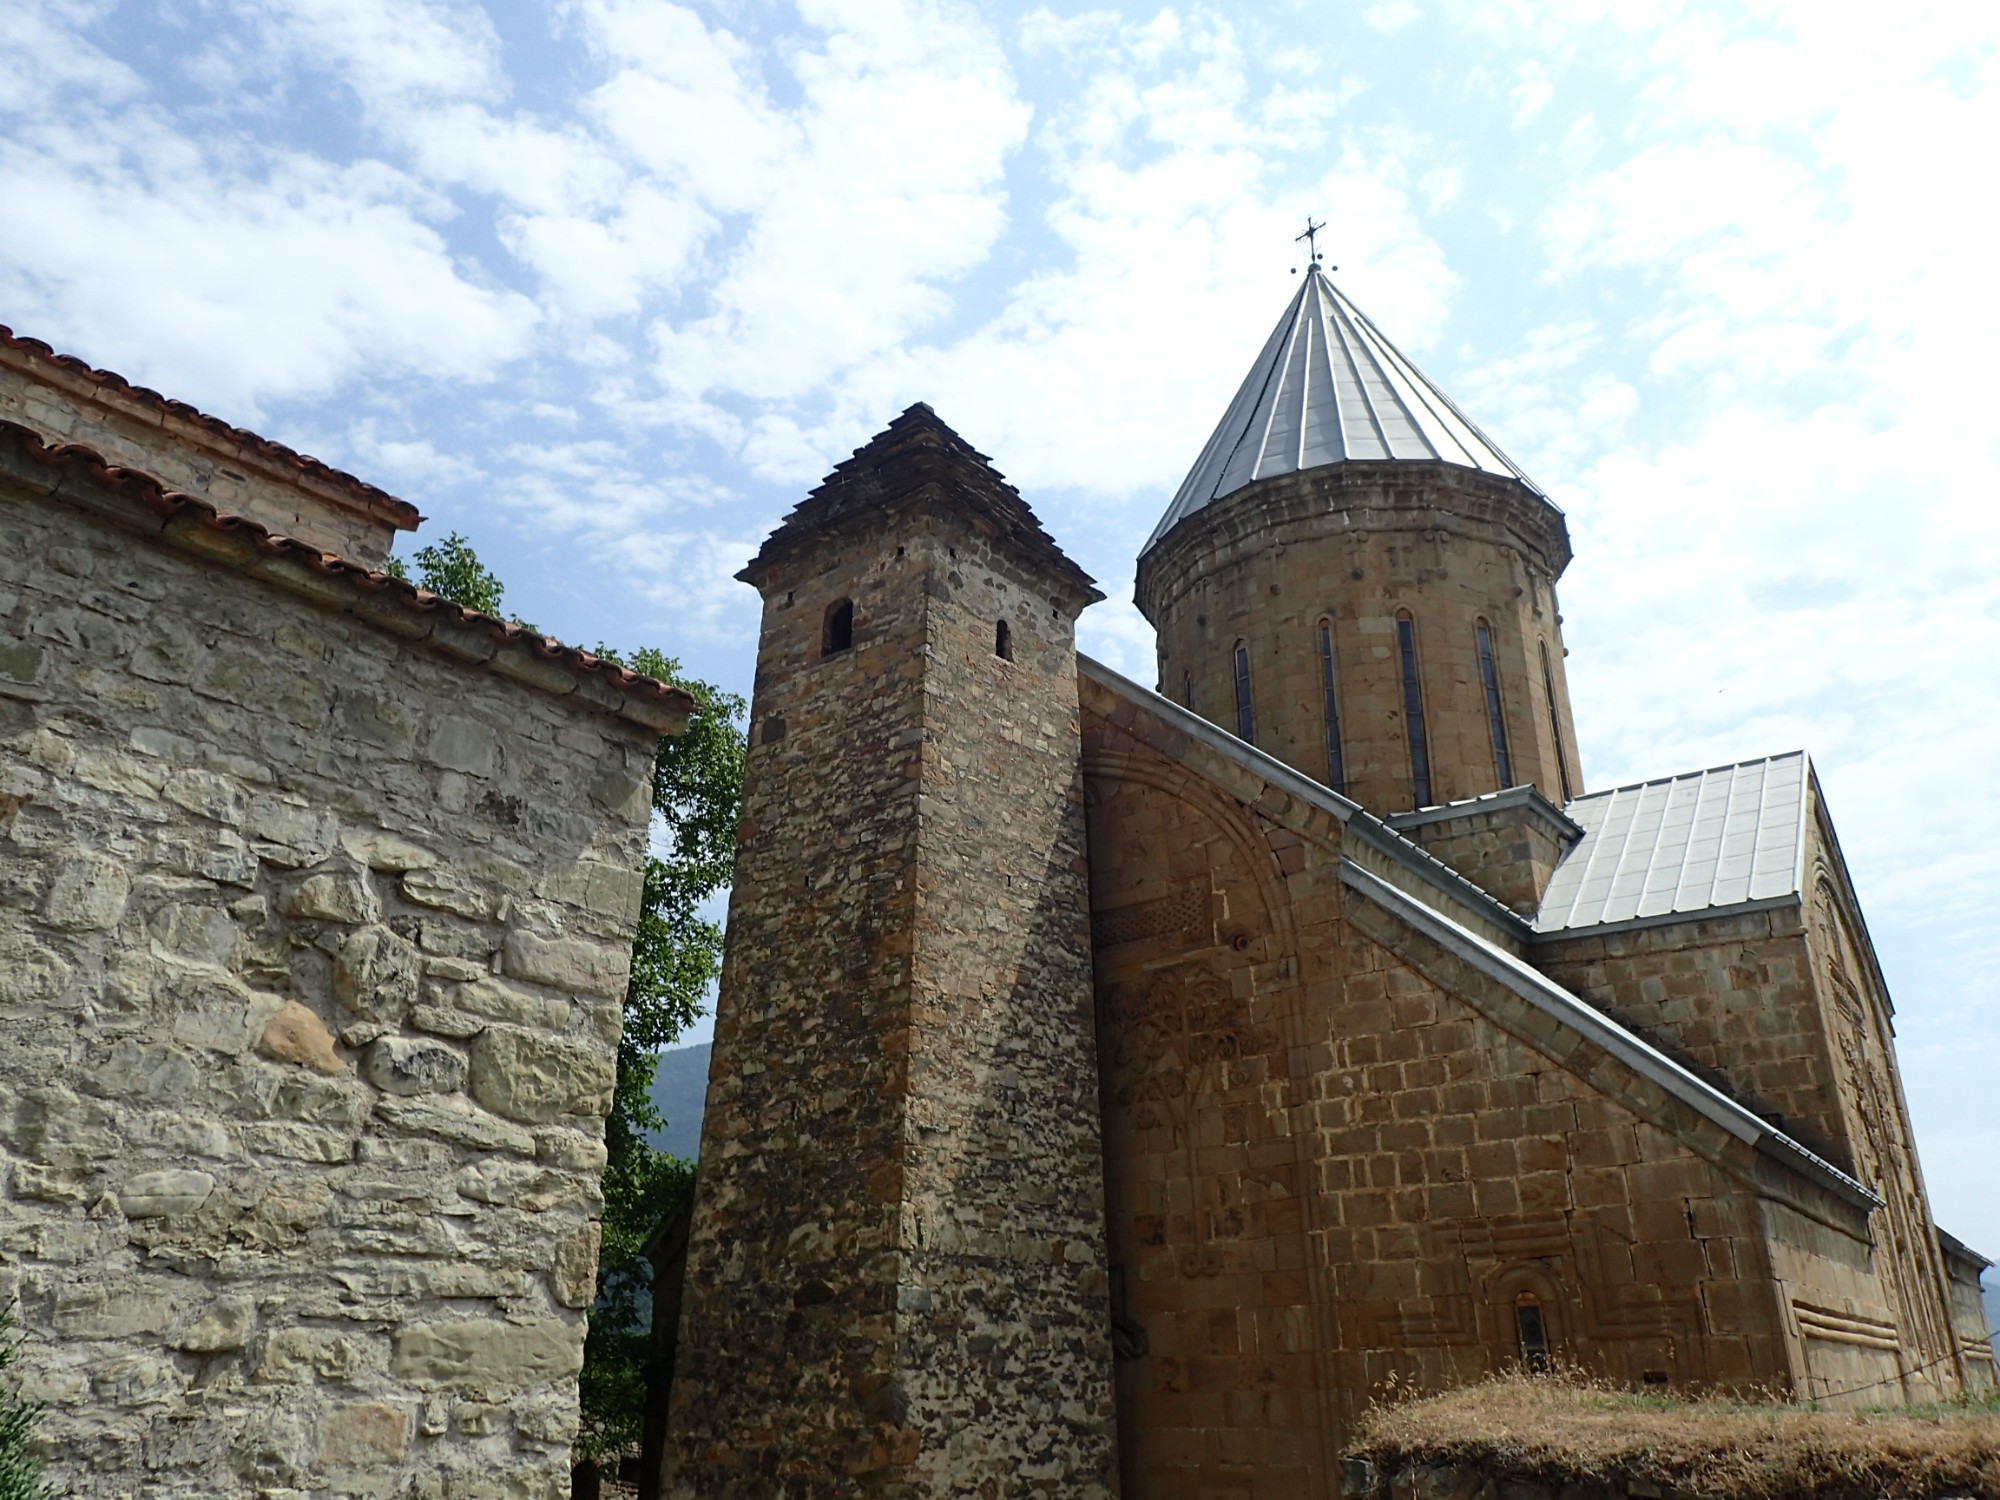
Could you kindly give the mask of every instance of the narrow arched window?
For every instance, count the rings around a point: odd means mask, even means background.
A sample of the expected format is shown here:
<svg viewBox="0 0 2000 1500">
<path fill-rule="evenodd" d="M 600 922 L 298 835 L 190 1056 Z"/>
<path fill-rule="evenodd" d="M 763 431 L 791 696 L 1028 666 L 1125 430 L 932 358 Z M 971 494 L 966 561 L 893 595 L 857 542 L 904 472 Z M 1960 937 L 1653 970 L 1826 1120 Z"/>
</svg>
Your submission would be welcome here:
<svg viewBox="0 0 2000 1500">
<path fill-rule="evenodd" d="M 1328 786 L 1335 791 L 1344 794 L 1345 782 L 1336 686 L 1333 632 L 1330 620 L 1322 618 L 1318 623 L 1317 631 L 1327 756 Z"/>
<path fill-rule="evenodd" d="M 1193 705 L 1193 698 L 1194 694 L 1191 673 L 1183 672 L 1182 690 L 1183 706 L 1191 710 Z"/>
<path fill-rule="evenodd" d="M 1002 659 L 1011 661 L 1013 657 L 1013 650 L 1010 625 L 1005 620 L 997 621 L 996 627 L 994 652 L 996 656 Z"/>
<path fill-rule="evenodd" d="M 1418 662 L 1413 619 L 1405 613 L 1398 616 L 1396 622 L 1403 691 L 1404 715 L 1410 755 L 1416 807 L 1432 805 L 1432 790 L 1428 747 L 1418 669 Z"/>
<path fill-rule="evenodd" d="M 1247 743 L 1254 744 L 1254 723 L 1249 656 L 1246 642 L 1238 640 L 1233 649 L 1233 669 L 1237 728 L 1238 737 Z"/>
<path fill-rule="evenodd" d="M 851 600 L 841 598 L 829 607 L 824 615 L 822 645 L 822 656 L 830 656 L 847 650 L 853 645 L 853 605 Z"/>
<path fill-rule="evenodd" d="M 1565 805 L 1574 795 L 1571 774 L 1564 746 L 1561 717 L 1558 708 L 1558 700 L 1554 684 L 1550 655 L 1546 642 L 1542 642 L 1540 648 L 1542 672 L 1562 796 Z"/>
<path fill-rule="evenodd" d="M 1523 1368 L 1532 1373 L 1545 1373 L 1549 1367 L 1549 1354 L 1547 1330 L 1540 1301 L 1532 1292 L 1522 1292 L 1516 1296 L 1514 1309 L 1518 1344 Z"/>
<path fill-rule="evenodd" d="M 1487 623 L 1482 620 L 1476 622 L 1476 637 L 1479 668 L 1493 750 L 1500 788 L 1504 789 L 1513 785 L 1513 779 L 1491 631 Z"/>
</svg>

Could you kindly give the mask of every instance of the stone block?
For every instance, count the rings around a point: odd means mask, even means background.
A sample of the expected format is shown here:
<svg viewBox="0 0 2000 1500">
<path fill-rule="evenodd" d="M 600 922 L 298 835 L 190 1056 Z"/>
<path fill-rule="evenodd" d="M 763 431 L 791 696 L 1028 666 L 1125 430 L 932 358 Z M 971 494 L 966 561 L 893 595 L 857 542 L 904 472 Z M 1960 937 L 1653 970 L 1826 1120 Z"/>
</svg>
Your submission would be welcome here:
<svg viewBox="0 0 2000 1500">
<path fill-rule="evenodd" d="M 529 1132 L 494 1117 L 459 1095 L 434 1095 L 409 1098 L 382 1096 L 376 1107 L 376 1116 L 395 1129 L 426 1135 L 478 1150 L 504 1150 L 520 1156 L 534 1156 L 536 1143 Z"/>
<path fill-rule="evenodd" d="M 338 1467 L 369 1466 L 395 1463 L 405 1455 L 411 1424 L 409 1411 L 399 1407 L 370 1402 L 348 1404 L 333 1408 L 321 1417 L 319 1429 L 319 1460 L 322 1465 Z"/>
<path fill-rule="evenodd" d="M 528 1123 L 548 1123 L 566 1114 L 601 1117 L 608 1109 L 615 1072 L 615 1057 L 607 1050 L 586 1049 L 512 1027 L 491 1026 L 473 1040 L 470 1079 L 472 1095 L 497 1114 Z"/>
<path fill-rule="evenodd" d="M 368 1053 L 363 1076 L 384 1092 L 401 1095 L 453 1093 L 465 1086 L 469 1063 L 460 1052 L 430 1040 L 385 1036 L 372 1043 Z"/>
<path fill-rule="evenodd" d="M 438 856 L 430 850 L 399 835 L 384 830 L 350 828 L 339 833 L 339 844 L 351 858 L 373 870 L 396 873 L 430 868 L 438 863 Z"/>
<path fill-rule="evenodd" d="M 248 1296 L 228 1296 L 214 1301 L 179 1338 L 178 1347 L 188 1353 L 209 1354 L 238 1350 L 245 1347 L 254 1323 L 254 1308 Z"/>
<path fill-rule="evenodd" d="M 496 1390 L 526 1390 L 573 1378 L 582 1368 L 583 1324 L 544 1319 L 511 1324 L 492 1320 L 417 1323 L 396 1333 L 389 1367 L 392 1376 L 421 1384 Z"/>
<path fill-rule="evenodd" d="M 458 716 L 443 717 L 435 724 L 427 745 L 426 757 L 434 764 L 471 775 L 490 778 L 500 760 L 498 738 L 493 729 L 478 721 Z"/>
<path fill-rule="evenodd" d="M 361 872 L 350 870 L 331 870 L 313 874 L 289 887 L 281 897 L 281 908 L 289 916 L 352 925 L 376 921 L 379 909 L 375 896 Z"/>
<path fill-rule="evenodd" d="M 518 930 L 507 935 L 504 960 L 507 974 L 556 988 L 611 997 L 622 997 L 629 977 L 630 949 L 579 939 L 547 939 Z"/>
<path fill-rule="evenodd" d="M 128 1219 L 167 1217 L 195 1212 L 206 1202 L 215 1186 L 215 1180 L 209 1173 L 186 1169 L 171 1169 L 140 1174 L 127 1180 L 118 1191 L 119 1206 Z"/>
<path fill-rule="evenodd" d="M 296 1001 L 287 1001 L 265 1026 L 257 1047 L 265 1056 L 328 1074 L 341 1074 L 346 1066 L 337 1053 L 332 1035 L 315 1011 Z"/>
<path fill-rule="evenodd" d="M 550 1292 L 560 1305 L 576 1309 L 588 1308 L 594 1300 L 601 1233 L 600 1225 L 593 1221 L 580 1227 L 559 1243 L 550 1274 Z"/>
<path fill-rule="evenodd" d="M 44 919 L 52 926 L 71 929 L 109 929 L 115 927 L 122 916 L 131 890 L 130 879 L 120 862 L 90 850 L 74 850 L 59 863 L 43 907 Z"/>
<path fill-rule="evenodd" d="M 416 947 L 387 927 L 369 926 L 348 935 L 342 942 L 332 972 L 333 994 L 344 1010 L 358 1019 L 399 1026 L 418 995 L 419 961 Z"/>
</svg>

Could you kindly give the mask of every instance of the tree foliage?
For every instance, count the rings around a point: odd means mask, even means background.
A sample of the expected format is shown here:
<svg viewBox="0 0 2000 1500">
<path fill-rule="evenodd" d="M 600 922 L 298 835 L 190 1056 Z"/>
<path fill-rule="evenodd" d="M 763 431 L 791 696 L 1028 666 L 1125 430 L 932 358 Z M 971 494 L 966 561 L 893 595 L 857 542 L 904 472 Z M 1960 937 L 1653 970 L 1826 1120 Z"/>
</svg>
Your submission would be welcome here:
<svg viewBox="0 0 2000 1500">
<path fill-rule="evenodd" d="M 31 1446 L 32 1430 L 41 1408 L 18 1397 L 5 1374 L 18 1361 L 18 1342 L 12 1335 L 12 1314 L 0 1307 L 0 1500 L 55 1500 L 56 1491 L 44 1481 L 42 1467 Z"/>
<path fill-rule="evenodd" d="M 613 1104 L 606 1126 L 607 1159 L 598 1283 L 580 1385 L 584 1427 L 577 1447 L 583 1456 L 609 1455 L 637 1446 L 641 1430 L 649 1340 L 650 1265 L 643 1253 L 653 1231 L 692 1198 L 694 1166 L 650 1147 L 647 1136 L 666 1124 L 649 1098 L 657 1053 L 693 1024 L 720 969 L 723 927 L 703 910 L 731 879 L 741 797 L 746 707 L 742 698 L 687 675 L 677 660 L 650 646 L 624 655 L 600 644 L 598 655 L 689 691 L 698 704 L 685 734 L 661 738 L 654 757 L 652 834 L 618 1052 Z M 457 532 L 415 554 L 419 585 L 468 607 L 499 614 L 505 589 Z"/>
</svg>

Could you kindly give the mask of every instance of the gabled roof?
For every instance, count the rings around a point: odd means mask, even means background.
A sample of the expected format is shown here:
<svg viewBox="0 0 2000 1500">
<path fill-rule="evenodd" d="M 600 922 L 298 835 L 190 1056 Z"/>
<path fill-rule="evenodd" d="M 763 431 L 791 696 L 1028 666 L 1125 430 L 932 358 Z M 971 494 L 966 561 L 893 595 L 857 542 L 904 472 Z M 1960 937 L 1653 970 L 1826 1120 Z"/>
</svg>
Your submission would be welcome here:
<svg viewBox="0 0 2000 1500">
<path fill-rule="evenodd" d="M 1182 520 L 1256 480 L 1349 461 L 1439 461 L 1517 480 L 1540 496 L 1535 484 L 1349 301 L 1315 263 L 1279 321 L 1221 421 L 1141 553 L 1148 551 Z"/>
<path fill-rule="evenodd" d="M 948 495 L 956 511 L 1054 581 L 1067 586 L 1084 604 L 1104 598 L 1092 579 L 1065 554 L 1043 528 L 1015 487 L 927 404 L 918 401 L 840 464 L 785 517 L 737 578 L 755 585 L 777 561 L 890 508 L 936 493 Z"/>
<path fill-rule="evenodd" d="M 1586 927 L 1674 920 L 1691 915 L 1795 899 L 1802 890 L 1810 766 L 1804 751 L 1797 751 L 1590 794 L 1573 800 L 1563 810 L 1585 833 L 1556 869 L 1534 923 L 1538 934 L 1570 933 Z"/>
</svg>

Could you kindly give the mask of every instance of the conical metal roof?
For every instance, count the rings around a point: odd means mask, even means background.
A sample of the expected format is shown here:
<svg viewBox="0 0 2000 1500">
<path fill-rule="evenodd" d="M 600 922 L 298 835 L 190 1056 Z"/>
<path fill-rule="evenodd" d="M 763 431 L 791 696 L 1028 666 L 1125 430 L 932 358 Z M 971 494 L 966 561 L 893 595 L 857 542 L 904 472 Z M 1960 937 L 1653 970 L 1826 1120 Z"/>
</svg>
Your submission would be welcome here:
<svg viewBox="0 0 2000 1500">
<path fill-rule="evenodd" d="M 1349 461 L 1442 461 L 1521 481 L 1539 496 L 1540 489 L 1359 311 L 1314 264 L 1141 554 L 1184 519 L 1258 479 Z"/>
</svg>

